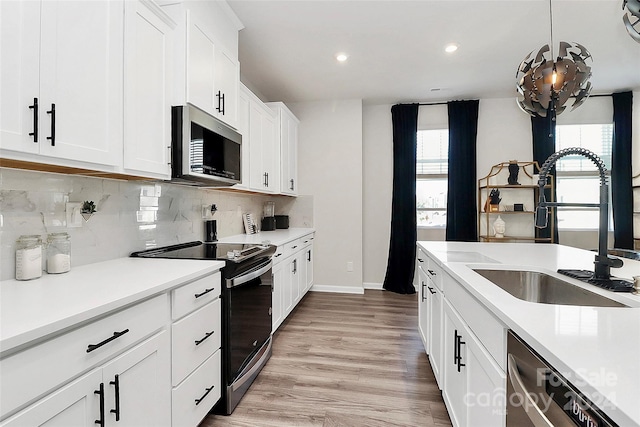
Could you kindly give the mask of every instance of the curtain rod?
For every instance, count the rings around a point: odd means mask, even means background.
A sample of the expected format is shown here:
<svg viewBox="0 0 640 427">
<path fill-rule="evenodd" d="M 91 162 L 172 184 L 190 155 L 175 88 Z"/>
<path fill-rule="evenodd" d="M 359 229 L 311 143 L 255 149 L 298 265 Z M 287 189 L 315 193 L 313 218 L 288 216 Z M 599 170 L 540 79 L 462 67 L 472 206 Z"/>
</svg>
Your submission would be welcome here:
<svg viewBox="0 0 640 427">
<path fill-rule="evenodd" d="M 440 105 L 447 105 L 449 101 L 445 101 L 441 102 L 429 102 L 417 103 L 417 105 L 421 106 Z M 613 95 L 614 94 L 592 94 L 594 95 L 589 95 L 589 98 L 600 97 L 609 97 Z"/>
</svg>

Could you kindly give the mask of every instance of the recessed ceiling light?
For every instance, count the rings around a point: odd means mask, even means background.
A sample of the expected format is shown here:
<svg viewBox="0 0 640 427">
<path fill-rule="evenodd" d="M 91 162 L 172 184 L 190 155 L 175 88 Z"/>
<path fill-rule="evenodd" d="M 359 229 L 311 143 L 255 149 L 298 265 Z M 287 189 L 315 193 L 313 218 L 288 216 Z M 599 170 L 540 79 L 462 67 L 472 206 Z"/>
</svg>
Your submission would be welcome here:
<svg viewBox="0 0 640 427">
<path fill-rule="evenodd" d="M 345 62 L 348 58 L 348 55 L 344 53 L 339 53 L 335 55 L 337 56 L 336 57 L 337 61 L 341 62 Z"/>
<path fill-rule="evenodd" d="M 451 43 L 445 46 L 445 52 L 450 53 L 451 53 L 455 52 L 458 48 L 459 47 L 458 45 L 454 43 Z"/>
</svg>

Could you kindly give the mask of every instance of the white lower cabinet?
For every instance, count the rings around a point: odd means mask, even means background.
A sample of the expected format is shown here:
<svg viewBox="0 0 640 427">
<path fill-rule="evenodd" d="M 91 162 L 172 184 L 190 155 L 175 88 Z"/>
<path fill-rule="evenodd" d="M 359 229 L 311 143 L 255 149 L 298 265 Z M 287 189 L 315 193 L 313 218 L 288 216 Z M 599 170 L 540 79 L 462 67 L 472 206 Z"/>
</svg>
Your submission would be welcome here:
<svg viewBox="0 0 640 427">
<path fill-rule="evenodd" d="M 176 427 L 196 427 L 221 397 L 221 340 L 222 336 L 221 315 L 221 273 L 215 273 L 194 281 L 172 291 L 172 311 L 173 315 L 171 353 L 172 351 L 172 382 L 173 388 L 171 392 L 172 425 Z"/>
<path fill-rule="evenodd" d="M 274 256 L 272 306 L 272 332 L 275 332 L 280 325 L 293 310 L 313 285 L 313 234 L 288 242 L 280 247 Z"/>
<path fill-rule="evenodd" d="M 183 284 L 179 287 L 82 325 L 0 358 L 0 427 L 47 426 L 74 427 L 78 426 L 163 427 L 196 427 L 221 397 L 221 273 L 216 272 Z"/>
<path fill-rule="evenodd" d="M 443 362 L 444 374 L 443 397 L 454 426 L 500 427 L 505 425 L 505 374 L 466 325 L 457 312 L 446 300 L 444 306 L 444 355 Z"/>
<path fill-rule="evenodd" d="M 416 265 L 418 287 L 418 327 L 435 377 L 454 427 L 500 427 L 505 425 L 505 397 L 506 377 L 502 360 L 506 352 L 506 327 L 497 319 L 459 283 L 449 275 L 437 261 L 419 248 Z"/>
<path fill-rule="evenodd" d="M 170 426 L 170 391 L 169 372 L 170 360 L 168 331 L 162 331 L 130 350 L 65 386 L 55 391 L 16 415 L 4 421 L 0 425 L 4 427 L 35 426 L 76 426 L 113 425 L 117 421 L 119 426 Z"/>
</svg>

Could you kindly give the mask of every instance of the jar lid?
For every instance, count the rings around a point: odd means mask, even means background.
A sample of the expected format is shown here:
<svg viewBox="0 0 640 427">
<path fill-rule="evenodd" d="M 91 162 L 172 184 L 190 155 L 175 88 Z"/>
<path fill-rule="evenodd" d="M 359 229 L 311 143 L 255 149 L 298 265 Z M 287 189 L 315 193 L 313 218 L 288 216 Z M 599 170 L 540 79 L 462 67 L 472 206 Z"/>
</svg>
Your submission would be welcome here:
<svg viewBox="0 0 640 427">
<path fill-rule="evenodd" d="M 71 237 L 65 232 L 59 232 L 57 233 L 52 233 L 48 234 L 48 240 L 52 241 L 55 240 L 67 240 Z"/>
<path fill-rule="evenodd" d="M 41 236 L 39 235 L 20 235 L 17 241 L 41 241 Z"/>
</svg>

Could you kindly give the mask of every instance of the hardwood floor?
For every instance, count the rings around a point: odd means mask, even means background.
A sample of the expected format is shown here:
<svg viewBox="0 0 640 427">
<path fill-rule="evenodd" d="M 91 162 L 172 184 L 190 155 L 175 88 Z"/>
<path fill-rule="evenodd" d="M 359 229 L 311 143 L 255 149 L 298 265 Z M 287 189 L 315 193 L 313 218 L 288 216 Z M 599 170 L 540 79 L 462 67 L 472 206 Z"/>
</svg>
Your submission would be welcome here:
<svg viewBox="0 0 640 427">
<path fill-rule="evenodd" d="M 310 292 L 280 328 L 274 337 L 273 355 L 231 416 L 209 415 L 199 427 L 233 426 L 254 427 L 312 426 L 341 427 L 451 426 L 450 421 L 417 330 L 417 295 L 401 295 L 385 291 L 367 290 L 364 295 L 339 294 Z"/>
</svg>

